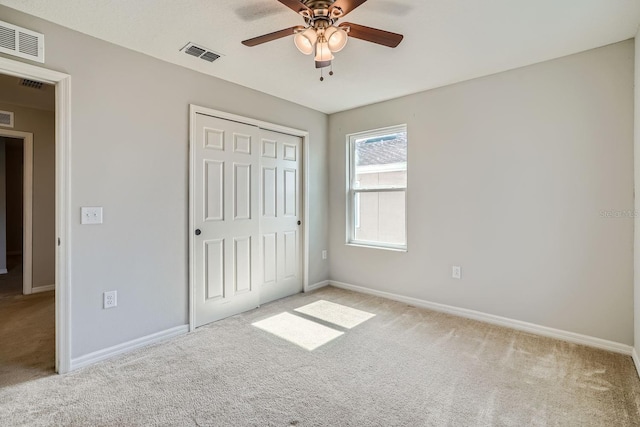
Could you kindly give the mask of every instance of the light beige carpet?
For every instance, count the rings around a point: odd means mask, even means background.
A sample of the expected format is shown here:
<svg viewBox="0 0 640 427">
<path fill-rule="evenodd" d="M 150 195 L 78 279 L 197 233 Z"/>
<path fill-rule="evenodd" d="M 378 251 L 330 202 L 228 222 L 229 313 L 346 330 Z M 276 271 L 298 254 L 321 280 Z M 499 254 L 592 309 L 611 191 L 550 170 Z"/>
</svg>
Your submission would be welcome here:
<svg viewBox="0 0 640 427">
<path fill-rule="evenodd" d="M 55 354 L 55 314 L 54 291 L 25 296 L 17 295 L 10 297 L 0 298 L 0 387 L 54 374 Z"/>
<path fill-rule="evenodd" d="M 22 296 L 22 256 L 10 256 L 7 260 L 8 274 L 0 275 L 0 387 L 54 374 L 55 352 L 55 300 L 54 291 Z"/>
<path fill-rule="evenodd" d="M 294 296 L 198 329 L 194 332 L 63 376 L 51 376 L 0 388 L 0 425 L 134 426 L 138 425 L 191 426 L 640 426 L 640 382 L 629 357 L 416 308 L 399 303 L 327 287 L 313 293 Z M 286 340 L 254 325 L 285 312 L 343 332 L 311 352 L 295 343 L 299 334 L 306 335 L 299 321 Z M 294 310 L 320 300 L 326 301 L 375 315 L 366 316 L 332 305 L 320 311 L 324 321 L 303 312 L 318 313 L 318 304 L 302 312 Z M 337 309 L 339 319 L 363 319 L 349 329 L 329 322 Z"/>
</svg>

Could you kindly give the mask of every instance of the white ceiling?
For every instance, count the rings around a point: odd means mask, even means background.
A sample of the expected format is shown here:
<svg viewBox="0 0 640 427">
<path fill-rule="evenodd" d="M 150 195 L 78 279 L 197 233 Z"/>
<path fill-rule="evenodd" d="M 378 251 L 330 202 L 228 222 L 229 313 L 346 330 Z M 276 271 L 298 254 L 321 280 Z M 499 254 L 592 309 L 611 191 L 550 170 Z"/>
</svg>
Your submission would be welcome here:
<svg viewBox="0 0 640 427">
<path fill-rule="evenodd" d="M 289 37 L 251 48 L 240 45 L 242 40 L 303 23 L 302 18 L 275 0 L 100 0 L 0 0 L 2 4 L 128 48 L 328 113 L 335 112 L 535 63 L 602 46 L 634 37 L 640 21 L 640 0 L 370 0 L 342 20 L 404 34 L 405 38 L 398 48 L 392 49 L 352 38 L 344 50 L 336 54 L 333 76 L 320 83 L 312 58 L 300 54 Z M 178 51 L 190 40 L 225 56 L 211 64 Z"/>
</svg>

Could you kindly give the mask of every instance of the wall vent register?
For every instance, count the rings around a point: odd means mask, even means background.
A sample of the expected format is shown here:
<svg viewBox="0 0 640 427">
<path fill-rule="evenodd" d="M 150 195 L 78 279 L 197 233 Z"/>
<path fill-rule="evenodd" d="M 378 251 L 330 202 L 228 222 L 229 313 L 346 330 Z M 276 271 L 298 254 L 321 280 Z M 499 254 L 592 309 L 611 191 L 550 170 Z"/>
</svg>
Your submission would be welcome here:
<svg viewBox="0 0 640 427">
<path fill-rule="evenodd" d="M 22 86 L 40 90 L 41 89 L 43 88 L 44 83 L 41 82 L 28 79 L 21 79 L 19 84 Z"/>
<path fill-rule="evenodd" d="M 14 113 L 12 112 L 4 111 L 0 111 L 0 126 L 5 127 L 13 128 L 14 126 Z"/>
<path fill-rule="evenodd" d="M 0 53 L 4 53 L 10 55 L 43 63 L 45 62 L 44 57 L 44 35 L 40 33 L 32 31 L 0 20 Z"/>
</svg>

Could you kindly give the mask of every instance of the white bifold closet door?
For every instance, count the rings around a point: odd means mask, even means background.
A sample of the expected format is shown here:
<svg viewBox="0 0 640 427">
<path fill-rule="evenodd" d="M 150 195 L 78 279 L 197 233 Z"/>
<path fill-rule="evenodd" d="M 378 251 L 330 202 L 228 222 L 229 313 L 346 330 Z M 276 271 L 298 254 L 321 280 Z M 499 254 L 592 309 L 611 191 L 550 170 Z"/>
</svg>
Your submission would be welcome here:
<svg viewBox="0 0 640 427">
<path fill-rule="evenodd" d="M 301 243 L 301 167 L 301 153 L 302 143 L 300 137 L 265 130 L 261 130 L 260 167 L 261 171 L 260 230 L 261 271 L 260 302 L 264 303 L 297 293 L 302 292 Z"/>
<path fill-rule="evenodd" d="M 254 308 L 260 304 L 297 293 L 302 290 L 301 201 L 301 138 L 261 129 L 255 126 L 196 113 L 194 146 L 192 150 L 192 259 L 194 317 L 196 327 Z"/>
<path fill-rule="evenodd" d="M 194 180 L 192 193 L 194 198 L 193 208 L 194 242 L 192 255 L 194 259 L 195 327 L 257 307 L 259 303 L 259 246 L 259 191 L 260 128 L 197 113 L 195 128 L 196 132 L 193 165 Z"/>
</svg>

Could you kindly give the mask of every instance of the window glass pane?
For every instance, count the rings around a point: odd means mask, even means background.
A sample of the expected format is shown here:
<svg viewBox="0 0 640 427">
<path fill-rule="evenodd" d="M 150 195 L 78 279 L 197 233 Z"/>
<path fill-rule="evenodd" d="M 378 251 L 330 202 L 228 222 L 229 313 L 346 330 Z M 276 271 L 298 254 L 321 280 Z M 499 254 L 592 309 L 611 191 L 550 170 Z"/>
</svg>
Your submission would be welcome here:
<svg viewBox="0 0 640 427">
<path fill-rule="evenodd" d="M 356 139 L 354 143 L 355 171 L 355 188 L 369 188 L 381 186 L 394 186 L 405 187 L 407 179 L 407 136 L 405 131 L 387 135 L 383 135 L 367 138 Z"/>
<path fill-rule="evenodd" d="M 365 242 L 374 242 L 383 244 L 400 245 L 406 245 L 405 226 L 405 191 L 381 191 L 379 192 L 356 193 L 357 203 L 357 209 L 354 209 L 354 214 L 358 216 L 353 220 L 356 225 L 354 232 L 355 240 Z"/>
</svg>

